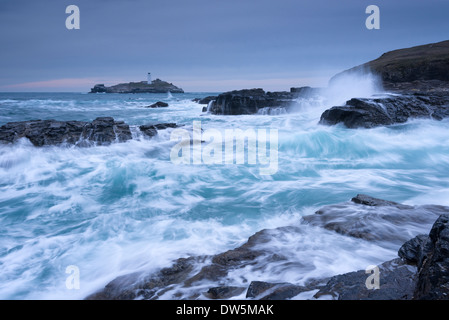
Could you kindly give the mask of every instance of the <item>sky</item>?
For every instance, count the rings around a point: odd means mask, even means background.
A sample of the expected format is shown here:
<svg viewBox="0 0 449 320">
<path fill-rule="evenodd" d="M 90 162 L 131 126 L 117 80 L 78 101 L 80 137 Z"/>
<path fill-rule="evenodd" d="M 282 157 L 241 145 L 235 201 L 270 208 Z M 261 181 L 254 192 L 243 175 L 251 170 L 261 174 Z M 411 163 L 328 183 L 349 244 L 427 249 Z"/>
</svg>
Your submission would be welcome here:
<svg viewBox="0 0 449 320">
<path fill-rule="evenodd" d="M 88 92 L 97 82 L 109 85 L 125 82 L 146 80 L 147 73 L 181 87 L 187 92 L 218 92 L 248 88 L 263 88 L 270 91 L 280 91 L 301 86 L 323 87 L 334 74 L 377 58 L 386 51 L 449 40 L 449 1 L 445 0 L 202 0 L 31 0 L 0 0 L 0 92 Z M 365 12 L 368 5 L 377 5 L 380 10 L 380 29 L 367 30 L 365 22 L 369 15 Z M 65 8 L 70 5 L 77 5 L 80 11 L 80 29 L 66 29 L 66 20 L 69 16 Z"/>
</svg>

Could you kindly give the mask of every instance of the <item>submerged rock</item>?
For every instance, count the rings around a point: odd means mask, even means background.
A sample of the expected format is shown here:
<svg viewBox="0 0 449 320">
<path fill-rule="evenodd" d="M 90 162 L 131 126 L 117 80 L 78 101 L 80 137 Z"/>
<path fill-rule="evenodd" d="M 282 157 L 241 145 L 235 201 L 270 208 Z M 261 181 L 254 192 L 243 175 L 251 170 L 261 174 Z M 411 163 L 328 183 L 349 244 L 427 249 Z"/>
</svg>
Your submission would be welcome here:
<svg viewBox="0 0 449 320">
<path fill-rule="evenodd" d="M 302 217 L 303 222 L 315 226 L 319 226 L 336 232 L 341 234 L 372 241 L 379 243 L 395 243 L 399 246 L 411 238 L 417 236 L 422 228 L 426 226 L 430 229 L 434 221 L 441 215 L 449 212 L 449 207 L 434 205 L 409 206 L 389 201 L 378 199 L 365 195 L 359 195 L 348 202 L 323 207 L 314 214 Z"/>
</svg>

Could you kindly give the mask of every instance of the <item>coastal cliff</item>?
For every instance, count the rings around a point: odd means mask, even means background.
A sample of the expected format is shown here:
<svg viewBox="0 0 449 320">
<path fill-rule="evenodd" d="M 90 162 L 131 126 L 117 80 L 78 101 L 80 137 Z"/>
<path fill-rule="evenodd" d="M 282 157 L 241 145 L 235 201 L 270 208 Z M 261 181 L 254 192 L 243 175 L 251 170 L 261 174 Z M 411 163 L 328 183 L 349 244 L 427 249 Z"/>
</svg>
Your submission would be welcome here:
<svg viewBox="0 0 449 320">
<path fill-rule="evenodd" d="M 383 86 L 386 90 L 399 92 L 410 91 L 430 92 L 437 91 L 449 91 L 449 40 L 445 41 L 396 50 L 384 53 L 378 58 L 360 65 L 344 71 L 336 75 L 330 80 L 330 84 L 341 77 L 356 72 L 366 72 L 368 71 L 380 76 Z"/>
</svg>

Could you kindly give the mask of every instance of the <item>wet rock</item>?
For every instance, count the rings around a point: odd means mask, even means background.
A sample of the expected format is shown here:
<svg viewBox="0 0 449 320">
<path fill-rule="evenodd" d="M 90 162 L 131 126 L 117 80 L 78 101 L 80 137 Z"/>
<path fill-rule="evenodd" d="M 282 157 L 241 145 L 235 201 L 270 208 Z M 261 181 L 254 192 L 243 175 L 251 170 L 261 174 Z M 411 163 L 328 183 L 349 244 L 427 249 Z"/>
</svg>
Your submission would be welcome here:
<svg viewBox="0 0 449 320">
<path fill-rule="evenodd" d="M 193 101 L 198 103 L 199 104 L 207 104 L 205 105 L 209 104 L 210 101 L 216 100 L 217 96 L 206 96 L 208 97 L 200 98 L 193 99 Z"/>
<path fill-rule="evenodd" d="M 110 117 L 100 117 L 91 122 L 75 121 L 37 120 L 7 123 L 0 128 L 0 143 L 13 143 L 21 138 L 28 138 L 34 146 L 42 147 L 43 146 L 67 144 L 69 145 L 86 146 L 94 144 L 99 145 L 108 145 L 114 142 L 124 142 L 133 138 L 128 125 L 122 121 L 116 121 Z"/>
<path fill-rule="evenodd" d="M 248 89 L 226 92 L 219 95 L 212 103 L 209 110 L 212 114 L 221 115 L 232 115 L 253 114 L 257 113 L 260 109 L 267 108 L 277 108 L 281 107 L 288 108 L 295 103 L 293 100 L 296 96 L 289 92 L 266 92 L 262 89 L 259 88 L 255 89 Z"/>
<path fill-rule="evenodd" d="M 237 248 L 212 256 L 210 264 L 205 266 L 195 275 L 186 281 L 186 285 L 191 285 L 196 282 L 203 281 L 201 280 L 217 281 L 222 278 L 226 277 L 229 271 L 235 268 L 241 268 L 258 263 L 256 259 L 266 253 L 262 250 L 256 250 L 257 245 L 268 242 L 270 238 L 269 231 L 264 229 L 251 236 L 245 244 Z"/>
<path fill-rule="evenodd" d="M 414 295 L 414 299 L 425 300 L 449 300 L 449 214 L 445 214 L 440 216 L 435 222 L 429 234 L 429 239 L 425 245 L 420 247 L 424 249 L 418 266 L 419 268 L 418 279 L 416 289 Z"/>
<path fill-rule="evenodd" d="M 207 292 L 207 296 L 212 299 L 229 299 L 229 298 L 237 296 L 243 293 L 246 289 L 245 287 L 222 286 L 221 286 L 220 287 L 216 287 L 210 288 Z"/>
<path fill-rule="evenodd" d="M 363 195 L 359 195 L 350 201 L 335 205 L 325 206 L 312 215 L 304 216 L 301 221 L 310 225 L 323 227 L 341 234 L 372 241 L 382 244 L 382 242 L 390 243 L 394 243 L 399 246 L 411 238 L 417 236 L 420 232 L 414 230 L 422 230 L 423 227 L 428 226 L 429 230 L 436 219 L 442 214 L 449 212 L 448 207 L 434 205 L 412 206 L 408 206 Z"/>
<path fill-rule="evenodd" d="M 423 259 L 422 255 L 425 247 L 429 239 L 428 235 L 423 234 L 415 237 L 405 242 L 401 247 L 398 252 L 399 257 L 400 257 L 409 264 L 413 264 L 417 265 Z"/>
<path fill-rule="evenodd" d="M 303 293 L 308 297 L 315 292 L 315 299 L 364 300 L 447 299 L 449 278 L 449 208 L 441 206 L 406 206 L 395 202 L 378 199 L 365 195 L 357 195 L 352 201 L 323 208 L 321 215 L 329 215 L 329 219 L 342 225 L 349 224 L 344 234 L 352 236 L 351 230 L 359 230 L 355 234 L 364 234 L 368 226 L 373 230 L 374 241 L 381 241 L 385 238 L 390 239 L 407 239 L 398 252 L 398 258 L 385 262 L 378 266 L 379 270 L 380 289 L 367 288 L 367 280 L 371 274 L 361 270 L 325 278 L 312 279 L 303 285 L 285 282 L 271 283 L 260 281 L 252 281 L 247 288 L 246 297 L 250 299 L 271 300 L 279 300 L 292 299 Z M 227 299 L 241 295 L 245 289 L 244 285 L 236 285 L 231 277 L 233 271 L 240 273 L 239 269 L 256 270 L 281 263 L 290 263 L 279 250 L 271 248 L 272 241 L 276 245 L 282 236 L 289 233 L 301 232 L 302 228 L 293 226 L 271 229 L 264 229 L 251 236 L 246 243 L 234 249 L 216 255 L 184 258 L 176 260 L 172 266 L 151 274 L 137 273 L 119 277 L 107 284 L 104 288 L 87 299 L 158 299 L 171 290 L 170 296 L 181 299 L 195 299 L 203 297 L 211 299 Z M 430 218 L 434 221 L 429 225 L 430 235 L 420 235 L 410 240 L 414 224 L 419 224 L 419 231 Z M 245 271 L 245 275 L 240 283 L 248 283 L 252 274 Z M 432 218 L 438 213 L 438 218 Z M 321 216 L 316 213 L 313 217 Z M 209 289 L 205 292 L 205 286 Z"/>
<path fill-rule="evenodd" d="M 267 291 L 276 286 L 280 284 L 276 283 L 271 283 L 260 281 L 252 281 L 249 286 L 247 292 L 246 297 L 249 298 L 256 298 Z"/>
<path fill-rule="evenodd" d="M 285 300 L 290 299 L 296 296 L 302 292 L 311 291 L 307 287 L 295 285 L 290 283 L 270 283 L 258 281 L 253 281 L 248 288 L 246 298 L 254 298 L 260 300 Z"/>
<path fill-rule="evenodd" d="M 170 104 L 160 101 L 159 101 L 155 103 L 145 107 L 146 108 L 155 108 L 168 107 L 169 105 Z"/>
<path fill-rule="evenodd" d="M 393 206 L 397 208 L 404 208 L 404 209 L 408 208 L 408 209 L 412 208 L 411 206 L 407 206 L 394 202 L 376 198 L 366 195 L 362 194 L 358 194 L 357 196 L 352 198 L 351 201 L 355 203 L 364 205 L 369 206 Z"/>
<path fill-rule="evenodd" d="M 388 125 L 404 123 L 410 119 L 425 118 L 439 120 L 449 117 L 449 95 L 442 93 L 437 93 L 433 94 L 418 94 L 395 96 L 389 96 L 378 98 L 355 98 L 348 100 L 344 106 L 335 106 L 323 112 L 320 120 L 320 124 L 329 125 L 335 125 L 341 123 L 350 128 L 371 128 L 384 125 Z"/>
<path fill-rule="evenodd" d="M 443 214 L 436 220 L 431 229 L 429 235 L 419 235 L 403 244 L 398 252 L 399 258 L 384 263 L 379 266 L 380 289 L 370 289 L 365 285 L 369 274 L 362 270 L 335 276 L 330 279 L 328 283 L 315 294 L 315 298 L 325 297 L 342 300 L 449 300 L 449 214 Z"/>
<path fill-rule="evenodd" d="M 148 124 L 139 126 L 140 131 L 145 135 L 149 137 L 153 137 L 153 136 L 157 135 L 157 134 L 159 130 L 163 130 L 169 128 L 175 128 L 180 127 L 175 123 L 162 123 L 158 124 Z"/>
<path fill-rule="evenodd" d="M 314 296 L 316 298 L 324 298 L 340 300 L 412 300 L 416 282 L 416 267 L 406 264 L 399 258 L 384 263 L 379 266 L 379 289 L 372 289 L 367 286 L 366 282 L 370 274 L 363 270 L 348 273 L 332 277 L 325 286 L 318 291 Z"/>
<path fill-rule="evenodd" d="M 117 278 L 108 283 L 105 288 L 87 297 L 86 300 L 132 300 L 137 298 L 150 300 L 151 299 L 157 299 L 159 292 L 164 290 L 168 285 L 179 283 L 186 279 L 190 273 L 194 270 L 194 263 L 198 260 L 194 258 L 180 258 L 170 267 L 161 269 L 160 271 L 154 274 L 148 275 L 142 272 L 123 276 Z"/>
<path fill-rule="evenodd" d="M 295 95 L 293 96 L 298 97 L 310 97 L 319 95 L 322 91 L 322 89 L 320 88 L 314 88 L 307 86 L 303 86 L 305 87 L 294 87 L 290 88 L 290 93 L 294 93 Z"/>
</svg>

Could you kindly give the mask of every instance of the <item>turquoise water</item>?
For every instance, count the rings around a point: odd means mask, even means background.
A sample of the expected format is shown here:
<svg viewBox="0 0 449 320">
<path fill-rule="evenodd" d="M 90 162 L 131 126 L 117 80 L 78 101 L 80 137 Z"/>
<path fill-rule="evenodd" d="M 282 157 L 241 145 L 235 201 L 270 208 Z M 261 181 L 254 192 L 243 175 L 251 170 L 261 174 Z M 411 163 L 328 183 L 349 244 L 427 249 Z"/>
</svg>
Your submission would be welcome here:
<svg viewBox="0 0 449 320">
<path fill-rule="evenodd" d="M 14 121 L 38 119 L 77 120 L 90 121 L 100 116 L 109 116 L 130 123 L 134 137 L 133 141 L 89 148 L 67 147 L 51 147 L 35 148 L 25 138 L 13 145 L 0 145 L 0 299 L 82 299 L 119 275 L 141 270 L 152 271 L 169 265 L 175 259 L 191 255 L 214 254 L 239 246 L 258 230 L 298 224 L 303 215 L 310 214 L 324 205 L 346 201 L 359 193 L 410 204 L 449 204 L 449 121 L 415 120 L 405 124 L 366 130 L 350 130 L 341 126 L 329 127 L 318 125 L 320 114 L 333 104 L 324 98 L 301 100 L 301 106 L 294 112 L 275 115 L 220 116 L 201 113 L 203 106 L 190 101 L 195 98 L 208 96 L 212 93 L 158 94 L 128 95 L 124 94 L 39 93 L 0 93 L 0 125 Z M 138 134 L 136 126 L 148 123 L 175 122 L 191 129 L 193 121 L 200 121 L 203 129 L 255 129 L 278 130 L 278 171 L 273 175 L 261 175 L 257 164 L 188 164 L 174 165 L 170 158 L 170 151 L 175 143 L 169 139 L 174 129 L 163 130 L 154 139 L 147 139 Z M 296 239 L 296 245 L 284 244 L 285 253 L 294 261 L 309 262 L 307 269 L 281 272 L 267 268 L 257 273 L 257 280 L 300 282 L 305 276 L 330 275 L 355 270 L 395 257 L 398 247 L 381 247 L 356 239 L 350 239 L 319 229 L 306 229 L 302 239 Z M 80 290 L 69 290 L 66 286 L 66 268 L 71 264 L 80 269 Z M 144 107 L 158 101 L 169 102 L 169 108 L 148 109 Z"/>
</svg>

